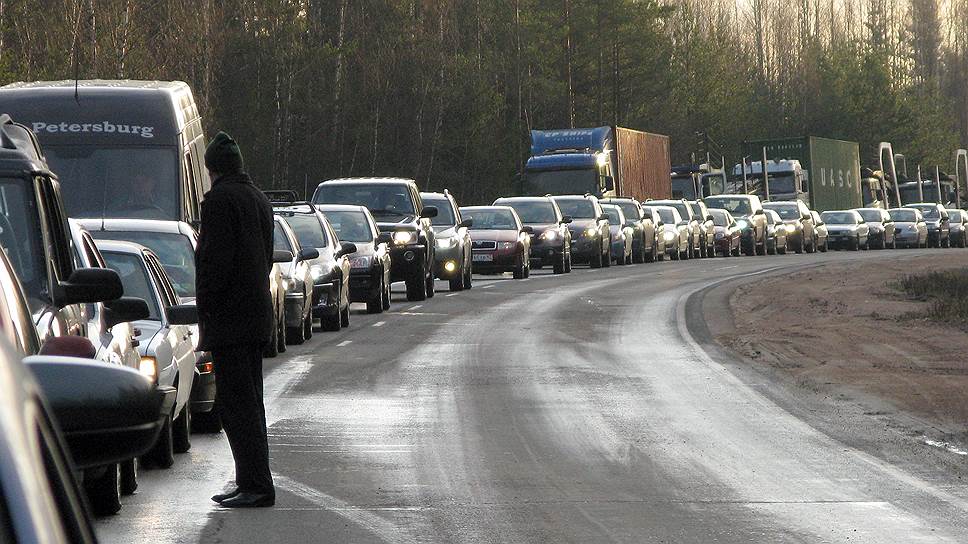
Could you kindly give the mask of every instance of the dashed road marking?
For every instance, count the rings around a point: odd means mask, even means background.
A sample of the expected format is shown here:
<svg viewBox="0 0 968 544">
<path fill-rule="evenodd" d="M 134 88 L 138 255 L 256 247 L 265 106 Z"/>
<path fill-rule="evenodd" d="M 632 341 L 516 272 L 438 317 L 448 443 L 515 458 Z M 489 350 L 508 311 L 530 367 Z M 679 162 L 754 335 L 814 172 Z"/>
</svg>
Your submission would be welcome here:
<svg viewBox="0 0 968 544">
<path fill-rule="evenodd" d="M 344 347 L 352 343 L 352 340 L 345 340 L 336 345 L 338 346 L 336 347 Z"/>
<path fill-rule="evenodd" d="M 408 309 L 408 311 L 412 311 L 420 308 L 424 305 L 418 304 L 417 304 Z"/>
<path fill-rule="evenodd" d="M 376 327 L 382 327 L 387 322 L 383 321 L 378 321 L 371 326 Z"/>
</svg>

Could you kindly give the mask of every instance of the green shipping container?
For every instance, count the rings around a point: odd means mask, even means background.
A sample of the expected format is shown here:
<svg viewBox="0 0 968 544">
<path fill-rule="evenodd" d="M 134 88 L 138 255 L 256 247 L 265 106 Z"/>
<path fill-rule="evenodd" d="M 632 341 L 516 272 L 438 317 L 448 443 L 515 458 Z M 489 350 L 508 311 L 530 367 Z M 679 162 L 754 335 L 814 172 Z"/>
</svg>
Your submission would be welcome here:
<svg viewBox="0 0 968 544">
<path fill-rule="evenodd" d="M 766 146 L 768 160 L 799 160 L 804 171 L 804 190 L 809 192 L 809 204 L 811 208 L 820 211 L 857 208 L 862 206 L 859 149 L 858 143 L 854 142 L 809 136 L 744 142 L 743 153 L 753 160 L 761 160 L 762 150 Z"/>
</svg>

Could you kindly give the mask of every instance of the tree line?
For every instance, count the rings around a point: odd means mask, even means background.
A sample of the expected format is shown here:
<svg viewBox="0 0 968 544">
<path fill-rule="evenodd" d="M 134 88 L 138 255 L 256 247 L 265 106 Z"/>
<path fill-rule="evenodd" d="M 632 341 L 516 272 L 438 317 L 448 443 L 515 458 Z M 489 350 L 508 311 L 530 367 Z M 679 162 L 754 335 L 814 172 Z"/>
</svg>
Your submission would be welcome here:
<svg viewBox="0 0 968 544">
<path fill-rule="evenodd" d="M 210 132 L 221 128 L 235 135 L 242 145 L 250 172 L 263 187 L 305 190 L 328 178 L 365 175 L 414 177 L 423 189 L 448 188 L 466 202 L 486 201 L 508 191 L 527 157 L 529 129 L 614 124 L 671 135 L 674 163 L 688 161 L 708 150 L 735 164 L 743 139 L 813 135 L 859 141 L 865 164 L 876 163 L 876 142 L 888 140 L 913 163 L 950 168 L 952 151 L 968 142 L 968 0 L 336 0 L 0 0 L 0 81 L 89 78 L 178 79 L 191 83 Z"/>
</svg>

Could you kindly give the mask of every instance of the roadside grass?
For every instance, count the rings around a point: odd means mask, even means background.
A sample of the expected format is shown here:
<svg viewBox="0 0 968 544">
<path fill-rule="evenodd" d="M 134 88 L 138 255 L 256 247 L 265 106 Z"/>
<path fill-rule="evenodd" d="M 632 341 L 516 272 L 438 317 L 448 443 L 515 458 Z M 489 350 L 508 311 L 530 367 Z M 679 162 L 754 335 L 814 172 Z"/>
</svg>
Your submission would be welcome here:
<svg viewBox="0 0 968 544">
<path fill-rule="evenodd" d="M 927 313 L 920 316 L 951 324 L 964 326 L 968 325 L 968 270 L 946 270 L 905 276 L 896 283 L 895 287 L 911 299 L 928 303 Z"/>
</svg>

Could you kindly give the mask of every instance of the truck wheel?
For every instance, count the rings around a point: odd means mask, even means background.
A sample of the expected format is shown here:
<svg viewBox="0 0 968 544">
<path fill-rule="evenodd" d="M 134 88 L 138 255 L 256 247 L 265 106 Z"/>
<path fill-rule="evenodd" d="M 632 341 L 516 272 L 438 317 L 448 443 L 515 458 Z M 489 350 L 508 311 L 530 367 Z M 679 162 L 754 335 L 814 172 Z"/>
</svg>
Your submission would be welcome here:
<svg viewBox="0 0 968 544">
<path fill-rule="evenodd" d="M 174 453 L 187 453 L 191 448 L 191 441 L 190 437 L 192 420 L 191 413 L 191 403 L 186 403 L 182 410 L 182 414 L 174 420 L 172 432 L 172 448 Z"/>
<path fill-rule="evenodd" d="M 425 280 L 426 276 L 426 271 L 425 266 L 421 266 L 420 270 L 416 271 L 406 280 L 407 300 L 410 301 L 424 301 L 427 297 L 427 291 L 426 293 L 427 284 Z"/>
<path fill-rule="evenodd" d="M 174 462 L 173 439 L 172 418 L 170 413 L 166 418 L 156 443 L 142 459 L 145 465 L 165 469 L 170 468 Z"/>
<path fill-rule="evenodd" d="M 112 515 L 118 513 L 121 508 L 120 498 L 121 494 L 121 476 L 119 463 L 107 466 L 103 475 L 93 480 L 84 482 L 84 487 L 94 514 L 98 516 Z"/>
<path fill-rule="evenodd" d="M 134 458 L 120 463 L 120 491 L 122 495 L 131 495 L 135 493 L 138 488 L 138 458 Z"/>
</svg>

